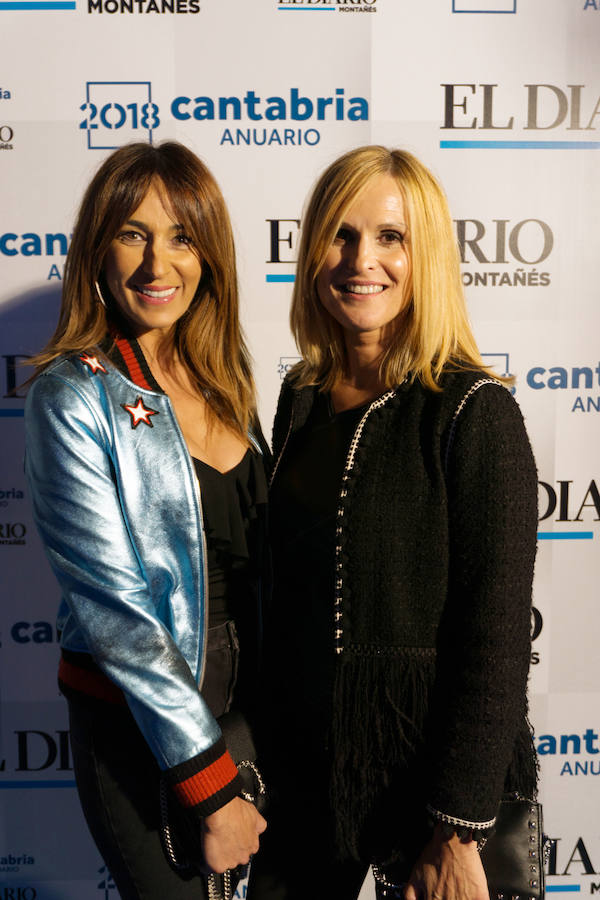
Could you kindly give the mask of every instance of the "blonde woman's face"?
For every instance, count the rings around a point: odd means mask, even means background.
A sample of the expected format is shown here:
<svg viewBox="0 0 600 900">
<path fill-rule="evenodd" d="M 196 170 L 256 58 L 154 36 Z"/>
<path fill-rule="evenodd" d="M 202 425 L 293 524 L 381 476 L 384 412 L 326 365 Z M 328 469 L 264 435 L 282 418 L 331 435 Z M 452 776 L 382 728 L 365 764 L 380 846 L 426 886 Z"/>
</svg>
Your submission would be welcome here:
<svg viewBox="0 0 600 900">
<path fill-rule="evenodd" d="M 325 263 L 317 278 L 317 293 L 322 304 L 349 336 L 367 335 L 375 341 L 385 342 L 385 338 L 393 329 L 410 296 L 411 261 L 408 243 L 408 230 L 403 198 L 393 178 L 382 174 L 373 179 L 346 213 L 326 257 Z"/>
<path fill-rule="evenodd" d="M 178 224 L 164 194 L 152 185 L 141 203 L 124 224 L 110 245 L 105 258 L 103 270 L 107 285 L 122 313 L 130 323 L 136 336 L 151 334 L 157 338 L 168 331 L 188 309 L 196 293 L 202 272 L 201 262 L 182 226 Z"/>
</svg>

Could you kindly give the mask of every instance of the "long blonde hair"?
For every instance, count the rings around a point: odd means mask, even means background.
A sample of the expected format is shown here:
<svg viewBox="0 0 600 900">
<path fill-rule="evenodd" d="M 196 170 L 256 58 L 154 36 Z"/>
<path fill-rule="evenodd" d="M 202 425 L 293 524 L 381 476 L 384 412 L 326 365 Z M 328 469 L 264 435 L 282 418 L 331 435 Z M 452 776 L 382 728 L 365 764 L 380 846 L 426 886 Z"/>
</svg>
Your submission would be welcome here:
<svg viewBox="0 0 600 900">
<path fill-rule="evenodd" d="M 303 359 L 294 370 L 296 386 L 318 384 L 324 390 L 330 390 L 345 372 L 346 354 L 342 328 L 325 309 L 319 300 L 316 283 L 328 251 L 346 212 L 374 179 L 385 174 L 393 177 L 403 198 L 408 226 L 412 288 L 407 308 L 402 314 L 402 325 L 383 354 L 380 365 L 380 379 L 389 389 L 408 377 L 418 379 L 431 390 L 439 390 L 438 381 L 444 368 L 485 369 L 469 323 L 460 273 L 458 248 L 444 191 L 429 170 L 410 153 L 374 145 L 355 149 L 338 158 L 320 177 L 309 200 L 303 222 L 291 311 L 291 327 Z"/>
<path fill-rule="evenodd" d="M 96 346 L 106 338 L 111 321 L 119 314 L 106 290 L 102 291 L 107 307 L 100 302 L 95 284 L 103 281 L 102 271 L 107 249 L 123 224 L 142 201 L 153 182 L 160 182 L 174 212 L 202 262 L 202 275 L 195 298 L 187 311 L 176 323 L 174 337 L 175 348 L 193 383 L 210 396 L 210 407 L 215 414 L 245 438 L 255 405 L 255 395 L 248 351 L 239 325 L 237 275 L 233 234 L 224 198 L 211 172 L 189 149 L 176 142 L 166 142 L 156 147 L 143 143 L 134 143 L 118 149 L 103 162 L 84 194 L 66 260 L 60 316 L 56 331 L 45 349 L 32 360 L 38 374 L 60 355 L 78 353 Z"/>
</svg>

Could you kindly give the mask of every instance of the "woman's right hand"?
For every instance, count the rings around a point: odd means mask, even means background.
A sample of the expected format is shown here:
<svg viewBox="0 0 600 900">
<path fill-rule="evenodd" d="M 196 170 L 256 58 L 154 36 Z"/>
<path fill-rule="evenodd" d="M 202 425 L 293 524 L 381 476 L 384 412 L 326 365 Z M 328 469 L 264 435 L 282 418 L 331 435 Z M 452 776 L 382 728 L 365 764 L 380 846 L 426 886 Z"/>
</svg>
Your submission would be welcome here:
<svg viewBox="0 0 600 900">
<path fill-rule="evenodd" d="M 238 866 L 248 864 L 251 856 L 259 850 L 259 836 L 267 827 L 266 821 L 251 803 L 237 796 L 224 806 L 204 819 L 202 839 L 202 846 L 205 866 L 212 872 L 220 873 Z"/>
<path fill-rule="evenodd" d="M 439 823 L 434 829 L 432 837 L 414 867 L 404 893 L 405 900 L 490 900 L 485 873 L 475 840 L 461 840 L 455 833 L 448 838 Z"/>
</svg>

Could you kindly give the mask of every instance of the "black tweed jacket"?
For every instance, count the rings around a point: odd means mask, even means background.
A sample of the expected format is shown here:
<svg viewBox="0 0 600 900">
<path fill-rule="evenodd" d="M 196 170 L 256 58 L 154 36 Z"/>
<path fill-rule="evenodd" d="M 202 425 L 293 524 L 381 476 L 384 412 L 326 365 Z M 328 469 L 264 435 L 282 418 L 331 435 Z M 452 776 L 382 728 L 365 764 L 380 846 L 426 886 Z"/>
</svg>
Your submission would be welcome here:
<svg viewBox="0 0 600 900">
<path fill-rule="evenodd" d="M 449 372 L 442 377 L 440 394 L 429 391 L 416 381 L 405 383 L 373 403 L 359 425 L 351 446 L 342 483 L 336 530 L 336 590 L 332 602 L 332 653 L 337 654 L 331 744 L 333 760 L 332 791 L 338 822 L 338 843 L 345 855 L 393 860 L 397 842 L 402 842 L 426 814 L 485 831 L 492 821 L 504 790 L 519 790 L 532 797 L 536 788 L 536 765 L 527 718 L 526 688 L 530 655 L 531 593 L 537 530 L 537 472 L 521 414 L 509 390 L 483 372 Z M 274 427 L 274 460 L 284 453 L 287 436 L 307 421 L 316 389 L 295 390 L 289 377 L 282 389 Z"/>
</svg>

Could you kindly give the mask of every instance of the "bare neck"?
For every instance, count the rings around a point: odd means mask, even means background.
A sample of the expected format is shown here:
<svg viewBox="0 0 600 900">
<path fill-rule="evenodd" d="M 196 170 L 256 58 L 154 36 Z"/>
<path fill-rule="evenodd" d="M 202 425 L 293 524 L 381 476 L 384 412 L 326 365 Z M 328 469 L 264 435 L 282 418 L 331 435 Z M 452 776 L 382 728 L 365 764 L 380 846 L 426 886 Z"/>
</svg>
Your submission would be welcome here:
<svg viewBox="0 0 600 900">
<path fill-rule="evenodd" d="M 347 368 L 343 376 L 332 390 L 331 395 L 334 408 L 336 412 L 362 405 L 367 402 L 376 398 L 385 392 L 386 386 L 380 378 L 380 364 L 384 348 L 378 337 L 374 338 L 369 335 L 352 335 L 346 337 Z"/>
</svg>

